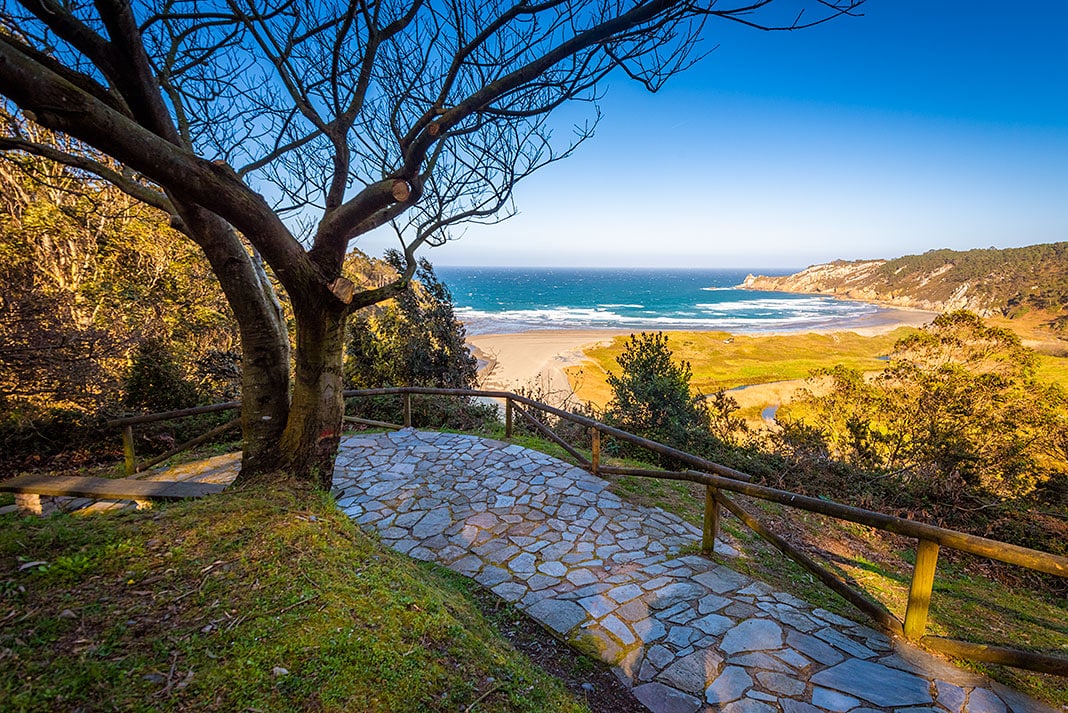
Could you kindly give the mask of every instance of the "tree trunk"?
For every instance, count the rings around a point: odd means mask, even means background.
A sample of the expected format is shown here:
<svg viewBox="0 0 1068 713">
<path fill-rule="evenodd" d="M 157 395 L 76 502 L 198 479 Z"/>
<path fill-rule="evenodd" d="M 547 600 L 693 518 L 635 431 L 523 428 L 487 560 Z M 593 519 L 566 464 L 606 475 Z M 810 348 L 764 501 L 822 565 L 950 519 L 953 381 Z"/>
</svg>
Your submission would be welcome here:
<svg viewBox="0 0 1068 713">
<path fill-rule="evenodd" d="M 297 331 L 293 391 L 288 420 L 281 441 L 282 468 L 297 480 L 308 482 L 323 490 L 329 490 L 332 485 L 334 465 L 343 425 L 343 354 L 345 317 L 341 309 L 330 310 L 333 305 L 314 304 L 301 306 L 294 302 Z"/>
<path fill-rule="evenodd" d="M 242 351 L 242 430 L 244 441 L 240 482 L 258 474 L 275 471 L 280 465 L 279 444 L 289 411 L 289 339 L 285 319 L 272 286 L 257 255 L 251 254 L 227 223 L 207 211 L 175 201 L 188 234 L 203 250 L 227 298 L 239 327 Z"/>
</svg>

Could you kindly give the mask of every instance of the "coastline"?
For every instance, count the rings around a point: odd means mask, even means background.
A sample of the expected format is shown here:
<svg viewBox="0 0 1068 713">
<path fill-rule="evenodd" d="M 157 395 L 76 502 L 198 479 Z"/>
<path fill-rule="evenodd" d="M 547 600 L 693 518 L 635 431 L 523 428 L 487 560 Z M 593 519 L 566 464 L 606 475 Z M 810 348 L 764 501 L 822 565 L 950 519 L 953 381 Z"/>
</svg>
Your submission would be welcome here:
<svg viewBox="0 0 1068 713">
<path fill-rule="evenodd" d="M 564 368 L 583 364 L 585 350 L 609 341 L 618 336 L 626 336 L 641 330 L 621 328 L 598 329 L 544 329 L 469 336 L 466 341 L 479 362 L 479 379 L 481 388 L 514 391 L 520 388 L 539 390 L 545 395 L 571 393 L 571 386 Z M 930 322 L 938 313 L 907 309 L 882 307 L 879 312 L 841 321 L 835 324 L 789 331 L 775 330 L 744 333 L 750 336 L 764 336 L 788 334 L 852 332 L 865 336 L 884 334 L 900 327 L 918 327 Z M 716 330 L 649 329 L 645 331 L 682 332 L 711 332 Z"/>
</svg>

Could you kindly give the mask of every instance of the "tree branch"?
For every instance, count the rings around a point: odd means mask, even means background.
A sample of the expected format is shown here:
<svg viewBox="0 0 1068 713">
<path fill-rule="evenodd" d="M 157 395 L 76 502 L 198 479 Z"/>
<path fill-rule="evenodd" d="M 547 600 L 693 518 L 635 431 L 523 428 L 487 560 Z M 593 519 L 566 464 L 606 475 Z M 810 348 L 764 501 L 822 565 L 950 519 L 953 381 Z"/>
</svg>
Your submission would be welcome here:
<svg viewBox="0 0 1068 713">
<path fill-rule="evenodd" d="M 0 137 L 0 151 L 21 151 L 45 158 L 70 167 L 89 172 L 108 182 L 132 197 L 169 215 L 175 215 L 175 208 L 166 195 L 132 179 L 100 162 L 87 157 L 67 153 L 49 145 L 8 137 Z"/>
</svg>

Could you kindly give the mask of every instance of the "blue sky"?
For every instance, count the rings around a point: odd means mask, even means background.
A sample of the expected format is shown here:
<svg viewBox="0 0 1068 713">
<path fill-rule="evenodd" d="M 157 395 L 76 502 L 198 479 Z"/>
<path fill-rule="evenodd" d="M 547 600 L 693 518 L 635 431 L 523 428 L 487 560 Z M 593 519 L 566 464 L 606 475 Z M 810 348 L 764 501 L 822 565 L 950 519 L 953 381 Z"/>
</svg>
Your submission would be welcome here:
<svg viewBox="0 0 1068 713">
<path fill-rule="evenodd" d="M 721 22 L 709 23 L 705 46 L 719 45 L 706 59 L 653 96 L 618 75 L 608 85 L 597 135 L 568 160 L 545 169 L 516 189 L 519 216 L 493 227 L 473 226 L 458 240 L 426 253 L 438 265 L 674 266 L 796 268 L 833 259 L 892 257 L 938 248 L 1009 247 L 1068 239 L 1068 1 L 1040 0 L 1022 5 L 987 1 L 868 0 L 861 18 L 848 18 L 797 33 L 763 33 Z M 391 243 L 384 231 L 356 245 L 375 255 Z"/>
</svg>

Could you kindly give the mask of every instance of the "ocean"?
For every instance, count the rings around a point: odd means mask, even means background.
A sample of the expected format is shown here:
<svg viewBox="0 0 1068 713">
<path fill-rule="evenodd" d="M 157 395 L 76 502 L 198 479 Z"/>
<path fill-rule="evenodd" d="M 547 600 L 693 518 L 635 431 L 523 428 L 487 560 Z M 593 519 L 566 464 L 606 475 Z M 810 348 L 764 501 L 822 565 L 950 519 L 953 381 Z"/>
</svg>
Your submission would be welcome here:
<svg viewBox="0 0 1068 713">
<path fill-rule="evenodd" d="M 451 290 L 457 317 L 464 322 L 469 335 L 522 332 L 537 329 L 623 329 L 646 330 L 669 329 L 716 330 L 735 332 L 801 331 L 851 326 L 884 311 L 875 305 L 818 296 L 736 289 L 748 273 L 769 275 L 786 274 L 790 271 L 698 269 L 463 267 L 444 266 L 435 268 L 437 275 Z"/>
</svg>

